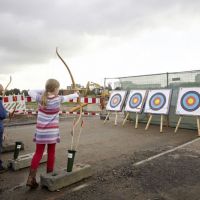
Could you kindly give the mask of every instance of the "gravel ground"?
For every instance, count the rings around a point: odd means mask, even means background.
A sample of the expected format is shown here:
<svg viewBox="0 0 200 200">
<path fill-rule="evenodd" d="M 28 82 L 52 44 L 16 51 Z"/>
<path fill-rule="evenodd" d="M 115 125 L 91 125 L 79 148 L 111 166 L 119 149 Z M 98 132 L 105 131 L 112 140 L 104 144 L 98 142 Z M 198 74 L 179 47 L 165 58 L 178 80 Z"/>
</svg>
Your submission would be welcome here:
<svg viewBox="0 0 200 200">
<path fill-rule="evenodd" d="M 164 133 L 159 134 L 159 126 L 150 126 L 149 131 L 144 131 L 145 124 L 139 124 L 139 128 L 135 130 L 133 124 L 129 121 L 124 128 L 119 124 L 114 127 L 114 119 L 111 118 L 110 122 L 106 125 L 97 117 L 88 117 L 84 119 L 85 123 L 83 134 L 81 138 L 80 144 L 75 162 L 91 164 L 94 172 L 92 177 L 56 192 L 50 192 L 44 188 L 39 188 L 33 191 L 28 190 L 25 186 L 28 170 L 27 168 L 16 172 L 9 171 L 0 175 L 0 199 L 10 200 L 15 198 L 25 200 L 47 199 L 48 200 L 83 200 L 95 200 L 162 200 L 200 200 L 200 195 L 199 191 L 200 185 L 200 164 L 199 160 L 200 154 L 200 146 L 198 141 L 193 144 L 152 160 L 136 167 L 133 165 L 137 162 L 148 158 L 159 153 L 173 148 L 198 137 L 195 130 L 186 130 L 180 129 L 178 134 L 174 134 L 174 129 L 164 127 Z M 73 121 L 72 117 L 67 119 L 63 119 L 60 125 L 62 141 L 57 147 L 56 154 L 56 169 L 63 169 L 66 165 L 66 146 L 69 146 L 71 125 Z M 24 153 L 29 153 L 34 151 L 34 145 L 32 142 L 32 135 L 34 131 L 34 125 L 28 126 L 20 126 L 6 128 L 10 139 L 15 140 L 20 138 L 25 144 L 25 148 Z M 40 173 L 44 173 L 46 168 L 46 164 L 41 164 L 38 173 L 38 179 Z M 8 153 L 3 155 L 3 159 L 8 159 L 12 154 Z M 122 123 L 122 118 L 118 120 Z"/>
</svg>

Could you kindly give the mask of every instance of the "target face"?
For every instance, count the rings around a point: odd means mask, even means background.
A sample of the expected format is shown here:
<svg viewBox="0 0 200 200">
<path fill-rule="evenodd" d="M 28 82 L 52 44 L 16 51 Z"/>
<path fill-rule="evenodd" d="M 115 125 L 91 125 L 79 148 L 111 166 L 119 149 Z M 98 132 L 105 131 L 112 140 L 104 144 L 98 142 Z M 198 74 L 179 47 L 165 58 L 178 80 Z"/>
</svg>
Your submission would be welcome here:
<svg viewBox="0 0 200 200">
<path fill-rule="evenodd" d="M 200 88 L 180 88 L 179 93 L 177 104 L 177 107 L 176 114 L 183 115 L 200 115 Z"/>
<path fill-rule="evenodd" d="M 171 96 L 172 90 L 170 89 L 162 89 L 158 90 L 150 90 L 148 96 L 147 101 L 145 107 L 145 113 L 158 114 L 168 114 L 171 100 Z"/>
<path fill-rule="evenodd" d="M 111 95 L 107 104 L 106 109 L 112 111 L 121 111 L 124 103 L 127 92 L 128 91 L 113 91 L 111 94 Z"/>
<path fill-rule="evenodd" d="M 152 96 L 151 97 L 149 103 L 149 105 L 151 109 L 156 111 L 162 109 L 164 106 L 166 102 L 166 98 L 164 94 L 159 92 L 157 93 L 156 93 Z"/>
<path fill-rule="evenodd" d="M 137 93 L 133 94 L 130 98 L 129 102 L 129 106 L 132 108 L 136 108 L 141 104 L 142 100 L 142 95 L 140 93 Z"/>
<path fill-rule="evenodd" d="M 117 107 L 120 103 L 122 99 L 122 98 L 120 94 L 116 94 L 111 98 L 110 105 L 112 108 L 113 108 Z"/>
<path fill-rule="evenodd" d="M 132 112 L 138 112 L 138 113 L 142 112 L 142 111 L 146 97 L 147 91 L 145 90 L 131 90 L 126 104 L 125 111 Z"/>
<path fill-rule="evenodd" d="M 181 105 L 183 109 L 189 112 L 193 112 L 194 111 L 200 107 L 200 94 L 195 91 L 189 91 L 187 92 L 182 96 L 181 101 Z"/>
</svg>

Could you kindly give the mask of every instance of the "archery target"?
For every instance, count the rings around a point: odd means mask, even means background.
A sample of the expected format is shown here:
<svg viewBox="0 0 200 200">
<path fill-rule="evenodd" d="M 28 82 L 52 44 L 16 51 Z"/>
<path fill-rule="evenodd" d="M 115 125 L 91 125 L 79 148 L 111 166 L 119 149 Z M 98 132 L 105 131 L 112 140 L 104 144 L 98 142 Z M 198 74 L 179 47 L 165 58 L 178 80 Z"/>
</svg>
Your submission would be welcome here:
<svg viewBox="0 0 200 200">
<path fill-rule="evenodd" d="M 128 91 L 113 91 L 111 94 L 111 95 L 107 104 L 106 109 L 112 111 L 121 111 L 124 103 L 127 92 Z"/>
<path fill-rule="evenodd" d="M 176 112 L 176 114 L 181 115 L 195 115 L 199 116 L 200 114 L 200 88 L 180 88 L 178 98 Z"/>
<path fill-rule="evenodd" d="M 169 107 L 171 99 L 171 94 L 172 90 L 170 89 L 164 89 L 162 90 L 153 90 L 149 91 L 145 107 L 145 113 L 158 114 L 168 114 L 169 110 Z"/>
<path fill-rule="evenodd" d="M 110 106 L 113 108 L 117 107 L 120 103 L 122 98 L 120 94 L 116 94 L 114 95 L 113 95 L 110 101 Z"/>
<path fill-rule="evenodd" d="M 154 93 L 156 94 L 152 95 L 149 101 L 149 105 L 151 109 L 155 111 L 159 110 L 163 108 L 166 102 L 166 98 L 164 94 L 160 92 L 157 93 Z"/>
<path fill-rule="evenodd" d="M 131 90 L 126 103 L 125 111 L 132 112 L 136 112 L 141 113 L 143 108 L 144 102 L 146 98 L 147 91 L 145 90 Z"/>
</svg>

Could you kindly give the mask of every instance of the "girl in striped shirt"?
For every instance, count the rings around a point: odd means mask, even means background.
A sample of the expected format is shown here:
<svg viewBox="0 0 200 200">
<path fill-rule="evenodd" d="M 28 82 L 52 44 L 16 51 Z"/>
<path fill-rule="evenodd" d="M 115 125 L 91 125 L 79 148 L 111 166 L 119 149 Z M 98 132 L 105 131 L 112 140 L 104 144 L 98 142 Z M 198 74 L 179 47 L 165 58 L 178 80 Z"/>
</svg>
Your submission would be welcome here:
<svg viewBox="0 0 200 200">
<path fill-rule="evenodd" d="M 59 126 L 59 117 L 60 103 L 68 101 L 71 99 L 79 97 L 78 93 L 65 96 L 58 96 L 60 83 L 54 79 L 48 79 L 45 86 L 45 91 L 33 90 L 29 91 L 29 95 L 38 102 L 38 113 L 36 127 L 35 135 L 33 140 L 36 144 L 36 149 L 31 164 L 30 171 L 26 185 L 31 188 L 35 188 L 39 185 L 36 181 L 36 172 L 43 155 L 46 144 L 47 146 L 47 151 L 48 155 L 47 164 L 47 173 L 52 172 L 54 168 L 55 154 L 55 149 L 56 143 L 60 143 Z"/>
</svg>

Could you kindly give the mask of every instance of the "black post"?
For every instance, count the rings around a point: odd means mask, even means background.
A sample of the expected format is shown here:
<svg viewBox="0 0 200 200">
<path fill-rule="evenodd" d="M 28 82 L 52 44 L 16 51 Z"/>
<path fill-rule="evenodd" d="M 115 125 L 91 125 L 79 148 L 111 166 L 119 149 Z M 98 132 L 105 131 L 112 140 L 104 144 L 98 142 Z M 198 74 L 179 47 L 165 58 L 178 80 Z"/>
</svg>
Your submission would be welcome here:
<svg viewBox="0 0 200 200">
<path fill-rule="evenodd" d="M 14 156 L 14 160 L 16 160 L 18 158 L 19 154 L 19 152 L 22 146 L 22 142 L 20 141 L 16 141 L 15 144 Z"/>
<path fill-rule="evenodd" d="M 74 160 L 76 151 L 74 150 L 68 150 L 68 159 L 67 168 L 67 172 L 71 172 L 73 168 Z"/>
</svg>

